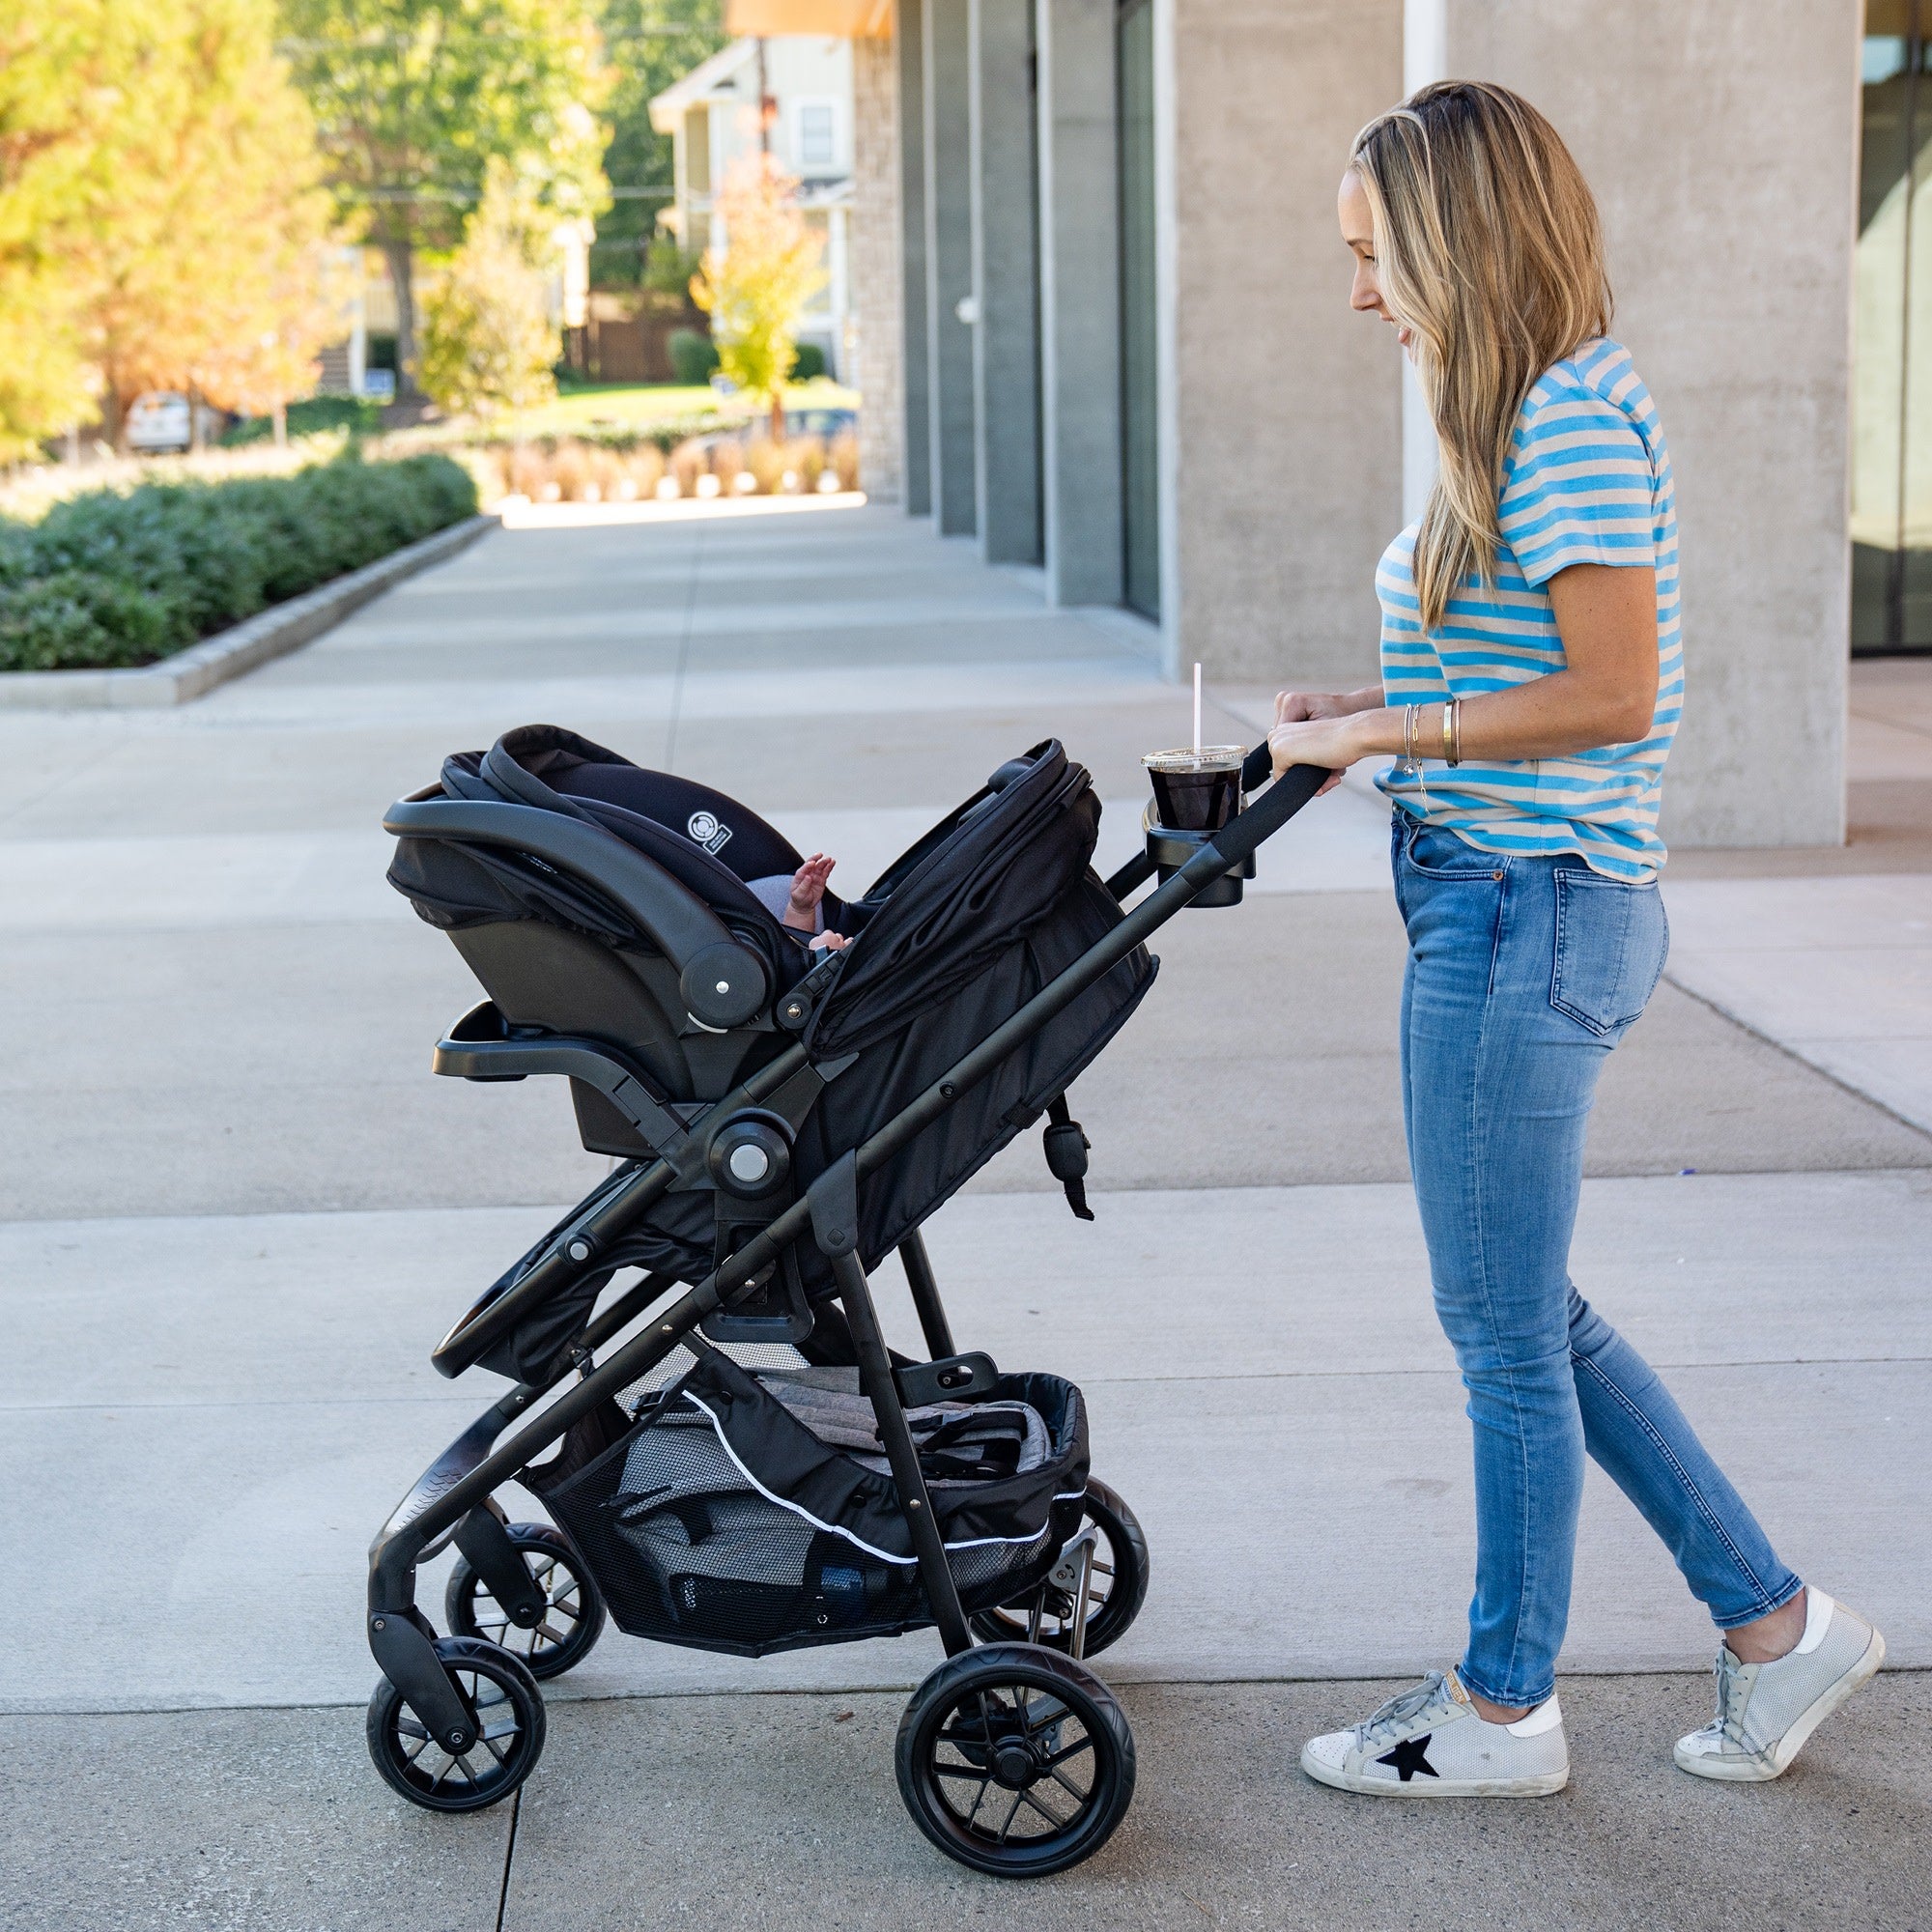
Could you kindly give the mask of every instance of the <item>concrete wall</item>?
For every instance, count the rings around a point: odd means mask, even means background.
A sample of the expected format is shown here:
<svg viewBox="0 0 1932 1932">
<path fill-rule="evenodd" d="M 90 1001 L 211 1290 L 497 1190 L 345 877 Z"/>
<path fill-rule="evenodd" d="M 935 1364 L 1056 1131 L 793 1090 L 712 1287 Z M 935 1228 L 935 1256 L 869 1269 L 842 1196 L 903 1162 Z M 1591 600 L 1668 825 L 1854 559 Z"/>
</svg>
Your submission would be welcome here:
<svg viewBox="0 0 1932 1932">
<path fill-rule="evenodd" d="M 1665 786 L 1664 836 L 1681 844 L 1834 844 L 1843 838 L 1845 692 L 1849 615 L 1848 490 L 1851 273 L 1855 228 L 1860 5 L 1848 0 L 1627 0 L 1608 34 L 1603 10 L 1587 0 L 1444 0 L 1448 72 L 1497 79 L 1523 92 L 1557 125 L 1590 180 L 1603 207 L 1618 305 L 1616 328 L 1656 398 L 1670 444 L 1679 506 L 1688 698 Z"/>
<path fill-rule="evenodd" d="M 864 398 L 859 430 L 862 481 L 873 500 L 898 503 L 903 493 L 905 399 L 901 280 L 897 52 L 890 38 L 862 36 L 853 43 L 853 191 L 849 218 L 849 307 L 847 328 L 851 374 Z"/>
<path fill-rule="evenodd" d="M 1115 38 L 1115 0 L 1039 0 L 1037 13 L 1040 357 L 1044 555 L 1051 597 L 1059 605 L 1117 605 L 1122 596 L 1121 399 Z"/>
<path fill-rule="evenodd" d="M 1402 0 L 1173 0 L 1173 569 L 1163 592 L 1180 664 L 1201 658 L 1214 677 L 1269 682 L 1372 678 L 1379 628 L 1373 587 L 1375 563 L 1401 522 L 1400 373 L 1388 330 L 1349 311 L 1350 262 L 1337 231 L 1333 202 L 1350 140 L 1364 120 L 1401 97 Z M 1570 49 L 1578 58 L 1600 35 L 1583 34 Z"/>
<path fill-rule="evenodd" d="M 924 176 L 923 0 L 898 0 L 894 10 L 893 43 L 897 72 L 898 207 L 901 241 L 900 284 L 902 317 L 902 362 L 901 440 L 903 455 L 903 505 L 908 515 L 926 516 L 931 508 L 930 413 Z"/>
<path fill-rule="evenodd" d="M 959 304 L 973 296 L 969 0 L 924 0 L 923 11 L 923 132 L 930 506 L 940 534 L 972 534 L 976 527 L 974 351 L 971 324 L 959 318 Z"/>
</svg>

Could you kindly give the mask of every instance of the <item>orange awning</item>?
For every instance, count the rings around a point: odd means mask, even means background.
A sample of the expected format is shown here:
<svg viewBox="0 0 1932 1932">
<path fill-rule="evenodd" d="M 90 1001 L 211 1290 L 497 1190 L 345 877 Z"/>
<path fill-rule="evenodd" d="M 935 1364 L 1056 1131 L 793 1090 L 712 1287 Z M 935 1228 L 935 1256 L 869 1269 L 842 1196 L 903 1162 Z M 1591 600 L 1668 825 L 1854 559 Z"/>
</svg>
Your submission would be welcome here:
<svg viewBox="0 0 1932 1932">
<path fill-rule="evenodd" d="M 823 35 L 840 37 L 873 37 L 890 35 L 892 23 L 892 0 L 724 0 L 725 30 L 735 36 Z"/>
</svg>

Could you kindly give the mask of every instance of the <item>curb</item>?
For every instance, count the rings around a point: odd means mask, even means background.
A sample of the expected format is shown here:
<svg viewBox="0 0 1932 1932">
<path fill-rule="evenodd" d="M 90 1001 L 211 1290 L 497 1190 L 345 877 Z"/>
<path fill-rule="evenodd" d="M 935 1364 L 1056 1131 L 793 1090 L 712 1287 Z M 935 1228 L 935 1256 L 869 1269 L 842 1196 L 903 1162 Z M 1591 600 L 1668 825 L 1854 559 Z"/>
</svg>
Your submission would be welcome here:
<svg viewBox="0 0 1932 1932">
<path fill-rule="evenodd" d="M 0 709 L 106 709 L 161 707 L 183 703 L 310 641 L 398 582 L 457 554 L 500 522 L 495 515 L 477 515 L 270 609 L 151 666 L 130 668 L 0 672 Z"/>
</svg>

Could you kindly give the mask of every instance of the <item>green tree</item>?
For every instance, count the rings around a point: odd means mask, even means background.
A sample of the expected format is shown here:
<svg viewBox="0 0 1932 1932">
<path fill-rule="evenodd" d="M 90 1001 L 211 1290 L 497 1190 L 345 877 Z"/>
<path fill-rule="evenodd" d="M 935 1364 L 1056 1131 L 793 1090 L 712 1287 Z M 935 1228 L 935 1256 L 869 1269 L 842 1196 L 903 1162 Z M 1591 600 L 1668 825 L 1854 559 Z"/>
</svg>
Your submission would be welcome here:
<svg viewBox="0 0 1932 1932">
<path fill-rule="evenodd" d="M 722 370 L 744 389 L 767 397 L 774 441 L 783 439 L 783 385 L 796 357 L 796 331 L 807 303 L 826 283 L 820 240 L 810 231 L 796 204 L 797 182 L 764 153 L 747 153 L 734 159 L 714 204 L 715 217 L 723 224 L 724 247 L 707 249 L 700 273 L 692 284 L 693 298 L 710 314 Z"/>
<path fill-rule="evenodd" d="M 399 382 L 411 384 L 416 353 L 412 277 L 416 252 L 447 250 L 460 241 L 466 213 L 479 201 L 490 157 L 506 158 L 556 216 L 596 216 L 607 200 L 600 160 L 605 136 L 596 117 L 610 80 L 603 64 L 595 0 L 284 0 L 287 49 L 313 111 L 339 207 L 386 256 L 397 297 Z"/>
<path fill-rule="evenodd" d="M 646 270 L 647 254 L 654 269 L 659 249 L 654 243 L 659 213 L 669 205 L 672 177 L 672 136 L 658 133 L 649 124 L 649 101 L 727 43 L 720 0 L 604 0 L 603 20 L 606 44 L 614 81 L 605 111 L 611 131 L 602 165 L 613 188 L 613 204 L 600 220 L 592 258 L 593 285 L 606 288 L 657 287 Z M 696 266 L 694 262 L 668 291 L 683 295 Z"/>
<path fill-rule="evenodd" d="M 273 0 L 7 0 L 0 12 L 0 438 L 11 454 L 80 419 L 99 388 L 111 433 L 120 440 L 128 404 L 147 387 L 191 387 L 244 342 L 284 330 L 315 301 L 307 271 L 318 258 L 327 216 L 306 113 L 272 50 Z"/>
<path fill-rule="evenodd" d="M 554 366 L 560 353 L 558 332 L 547 310 L 544 260 L 553 217 L 547 217 L 528 185 L 520 185 L 507 163 L 497 157 L 490 164 L 482 199 L 469 218 L 464 242 L 440 278 L 428 303 L 420 362 L 420 383 L 425 393 L 451 413 L 525 409 L 555 398 Z"/>
</svg>

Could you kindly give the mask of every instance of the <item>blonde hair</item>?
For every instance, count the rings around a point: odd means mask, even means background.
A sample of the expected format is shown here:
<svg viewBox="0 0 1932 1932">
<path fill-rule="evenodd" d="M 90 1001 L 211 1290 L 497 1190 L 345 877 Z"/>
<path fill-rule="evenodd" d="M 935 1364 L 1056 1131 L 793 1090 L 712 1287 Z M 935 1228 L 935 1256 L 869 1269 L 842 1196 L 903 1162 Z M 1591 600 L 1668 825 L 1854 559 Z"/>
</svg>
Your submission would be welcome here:
<svg viewBox="0 0 1932 1932">
<path fill-rule="evenodd" d="M 1361 129 L 1349 159 L 1370 204 L 1378 281 L 1389 311 L 1411 331 L 1411 355 L 1439 440 L 1440 466 L 1417 533 L 1413 569 L 1424 630 L 1440 626 L 1450 593 L 1473 570 L 1493 586 L 1499 494 L 1517 414 L 1531 386 L 1549 367 L 1608 329 L 1612 308 L 1595 198 L 1552 125 L 1520 97 L 1491 83 L 1447 81 L 1427 86 Z"/>
</svg>

